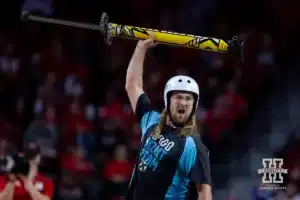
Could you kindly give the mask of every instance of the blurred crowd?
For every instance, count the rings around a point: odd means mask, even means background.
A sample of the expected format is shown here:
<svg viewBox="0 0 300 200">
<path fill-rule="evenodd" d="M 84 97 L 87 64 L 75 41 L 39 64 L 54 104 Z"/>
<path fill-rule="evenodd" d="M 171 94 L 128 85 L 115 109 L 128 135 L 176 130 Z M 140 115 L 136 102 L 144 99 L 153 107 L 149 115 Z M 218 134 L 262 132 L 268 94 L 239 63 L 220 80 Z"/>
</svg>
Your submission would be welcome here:
<svg viewBox="0 0 300 200">
<path fill-rule="evenodd" d="M 99 33 L 34 23 L 22 24 L 17 18 L 19 5 L 9 5 L 15 14 L 9 23 L 3 23 L 0 33 L 0 128 L 1 132 L 0 149 L 1 162 L 9 163 L 11 153 L 18 151 L 27 141 L 36 140 L 42 147 L 42 158 L 41 171 L 52 178 L 56 186 L 56 200 L 64 200 L 122 199 L 125 194 L 134 164 L 135 156 L 140 144 L 140 127 L 133 113 L 124 89 L 125 72 L 136 42 L 115 38 L 111 47 L 104 46 Z M 274 4 L 267 1 L 261 4 L 255 17 L 249 10 L 242 15 L 238 6 L 245 7 L 234 1 L 211 1 L 197 0 L 181 1 L 174 5 L 169 1 L 163 1 L 158 8 L 157 1 L 148 2 L 131 0 L 130 3 L 119 2 L 119 6 L 113 6 L 116 1 L 98 2 L 90 0 L 83 3 L 73 4 L 73 8 L 65 8 L 69 1 L 56 2 L 56 16 L 74 20 L 97 22 L 102 5 L 115 22 L 203 35 L 208 34 L 229 39 L 235 33 L 242 39 L 247 38 L 244 65 L 239 59 L 221 54 L 189 49 L 160 46 L 150 51 L 145 63 L 144 87 L 153 104 L 159 108 L 163 106 L 162 92 L 167 79 L 175 74 L 188 74 L 195 78 L 200 85 L 201 97 L 201 105 L 197 112 L 202 137 L 212 153 L 212 166 L 217 168 L 218 159 L 223 156 L 219 149 L 229 148 L 226 141 L 233 140 L 230 130 L 239 124 L 246 125 L 248 117 L 253 111 L 258 102 L 268 94 L 274 82 L 278 81 L 282 71 L 287 68 L 284 64 L 287 55 L 293 58 L 286 50 L 291 49 L 299 26 L 299 18 L 293 4 L 279 0 Z M 300 171 L 295 159 L 299 153 L 299 141 L 293 149 L 287 148 L 291 178 L 292 196 L 299 191 Z M 251 1 L 244 1 L 250 10 L 258 5 L 251 5 Z M 290 157 L 290 151 L 294 152 L 295 157 Z M 2 165 L 1 172 L 5 172 L 6 168 Z M 153 9 L 158 9 L 157 13 L 153 15 Z M 235 20 L 236 16 L 241 16 L 240 20 Z M 220 181 L 215 177 L 214 182 Z M 269 25 L 264 26 L 263 21 Z"/>
</svg>

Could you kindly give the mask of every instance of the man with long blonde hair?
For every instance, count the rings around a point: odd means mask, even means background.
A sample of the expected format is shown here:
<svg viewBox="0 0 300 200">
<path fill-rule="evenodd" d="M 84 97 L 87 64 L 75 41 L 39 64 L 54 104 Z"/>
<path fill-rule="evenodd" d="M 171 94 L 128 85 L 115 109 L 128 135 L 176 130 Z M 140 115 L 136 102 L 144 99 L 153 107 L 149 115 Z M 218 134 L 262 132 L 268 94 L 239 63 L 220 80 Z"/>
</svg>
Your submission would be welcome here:
<svg viewBox="0 0 300 200">
<path fill-rule="evenodd" d="M 195 112 L 198 105 L 199 97 L 199 87 L 195 80 L 187 76 L 176 76 L 171 78 L 167 83 L 164 90 L 164 98 L 165 108 L 161 114 L 155 111 L 152 107 L 149 99 L 143 90 L 143 63 L 147 50 L 155 45 L 154 40 L 155 40 L 154 33 L 152 33 L 150 39 L 138 42 L 134 53 L 129 64 L 126 77 L 126 89 L 131 105 L 141 124 L 142 132 L 142 138 L 141 147 L 131 181 L 127 198 L 131 200 L 159 200 L 170 199 L 183 200 L 188 199 L 191 182 L 196 186 L 198 199 L 205 200 L 212 200 L 209 157 L 207 149 L 200 139 L 196 127 Z"/>
</svg>

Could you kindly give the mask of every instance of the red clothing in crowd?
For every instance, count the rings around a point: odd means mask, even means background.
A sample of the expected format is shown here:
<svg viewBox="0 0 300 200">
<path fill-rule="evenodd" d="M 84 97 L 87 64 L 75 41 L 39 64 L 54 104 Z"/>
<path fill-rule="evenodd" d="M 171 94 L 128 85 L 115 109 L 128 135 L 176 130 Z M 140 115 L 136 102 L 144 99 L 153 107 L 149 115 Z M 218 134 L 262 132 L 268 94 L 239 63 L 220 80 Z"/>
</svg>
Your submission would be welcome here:
<svg viewBox="0 0 300 200">
<path fill-rule="evenodd" d="M 93 165 L 90 163 L 86 161 L 82 160 L 78 158 L 74 155 L 65 155 L 67 156 L 63 156 L 62 164 L 62 168 L 65 169 L 74 174 L 75 174 L 79 175 L 77 176 L 83 178 L 87 177 L 91 174 L 93 169 Z"/>
<path fill-rule="evenodd" d="M 86 131 L 93 130 L 93 127 L 92 122 L 89 121 L 84 118 L 84 116 L 77 115 L 71 115 L 72 117 L 67 118 L 66 122 L 68 130 L 68 132 L 76 132 L 78 129 Z"/>
<path fill-rule="evenodd" d="M 226 93 L 222 96 L 224 104 L 223 102 L 219 108 L 214 108 L 206 113 L 205 119 L 205 123 L 207 126 L 209 130 L 211 138 L 215 141 L 218 141 L 219 137 L 219 134 L 224 130 L 231 127 L 233 122 L 234 121 L 238 119 L 243 113 L 245 107 L 247 103 L 242 97 L 235 93 Z M 216 109 L 220 109 L 222 111 L 216 111 Z"/>
<path fill-rule="evenodd" d="M 123 105 L 122 104 L 118 102 L 115 102 L 110 104 L 99 108 L 99 115 L 100 119 L 113 119 L 117 121 L 118 121 L 118 126 L 123 130 L 128 130 L 131 128 L 132 122 L 133 124 L 136 120 L 136 117 L 132 111 L 131 107 L 130 106 L 130 111 L 125 109 Z M 126 132 L 126 131 L 123 133 L 129 133 L 128 131 Z"/>
<path fill-rule="evenodd" d="M 104 169 L 104 176 L 107 180 L 111 180 L 115 177 L 113 176 L 118 176 L 122 177 L 122 179 L 126 180 L 130 180 L 131 175 L 132 171 L 133 168 L 131 163 L 130 162 L 126 160 L 122 161 L 114 160 L 112 160 L 108 162 Z"/>
<path fill-rule="evenodd" d="M 100 118 L 111 118 L 123 116 L 123 107 L 120 102 L 115 102 L 105 106 L 99 109 L 99 114 Z"/>
<path fill-rule="evenodd" d="M 219 134 L 224 130 L 227 128 L 229 128 L 231 124 L 231 122 L 230 118 L 216 117 L 214 115 L 214 110 L 211 110 L 207 112 L 205 118 L 205 123 L 207 126 L 209 130 L 210 136 L 215 142 L 217 142 L 219 138 Z"/>
<path fill-rule="evenodd" d="M 79 129 L 84 130 L 92 130 L 93 128 L 93 122 L 87 120 L 85 117 L 84 113 L 80 107 L 76 111 L 72 111 L 71 107 L 66 110 L 66 111 L 63 115 L 63 121 L 67 128 L 67 132 L 75 132 Z"/>
<path fill-rule="evenodd" d="M 34 178 L 33 184 L 37 189 L 39 191 L 43 194 L 47 196 L 51 199 L 53 198 L 54 192 L 54 186 L 52 180 L 41 174 L 38 174 L 35 179 Z M 18 179 L 15 184 L 15 187 L 13 200 L 33 200 L 30 195 L 26 190 L 24 186 L 24 184 L 22 180 Z M 0 176 L 0 191 L 3 191 L 8 181 L 7 177 L 3 176 Z"/>
</svg>

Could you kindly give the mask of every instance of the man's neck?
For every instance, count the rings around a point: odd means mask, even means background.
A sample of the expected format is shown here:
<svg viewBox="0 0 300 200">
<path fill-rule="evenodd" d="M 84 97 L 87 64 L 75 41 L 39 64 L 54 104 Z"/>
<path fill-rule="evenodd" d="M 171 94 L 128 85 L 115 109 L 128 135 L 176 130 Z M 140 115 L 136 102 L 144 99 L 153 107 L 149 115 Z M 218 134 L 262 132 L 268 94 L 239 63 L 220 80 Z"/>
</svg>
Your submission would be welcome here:
<svg viewBox="0 0 300 200">
<path fill-rule="evenodd" d="M 38 174 L 38 166 L 34 164 L 31 164 L 30 167 L 30 172 L 29 176 L 31 176 L 28 178 L 32 179 L 36 179 L 35 178 Z"/>
</svg>

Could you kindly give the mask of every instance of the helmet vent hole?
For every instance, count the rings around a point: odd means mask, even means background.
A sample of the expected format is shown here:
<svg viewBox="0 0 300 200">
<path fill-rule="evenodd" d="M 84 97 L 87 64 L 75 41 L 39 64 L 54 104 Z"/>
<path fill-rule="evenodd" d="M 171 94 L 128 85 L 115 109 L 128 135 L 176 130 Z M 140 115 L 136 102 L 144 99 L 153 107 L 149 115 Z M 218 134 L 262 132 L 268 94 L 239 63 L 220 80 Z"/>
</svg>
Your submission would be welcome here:
<svg viewBox="0 0 300 200">
<path fill-rule="evenodd" d="M 189 80 L 186 81 L 189 83 L 191 83 L 191 81 Z"/>
<path fill-rule="evenodd" d="M 182 79 L 179 79 L 179 82 L 182 82 Z"/>
</svg>

